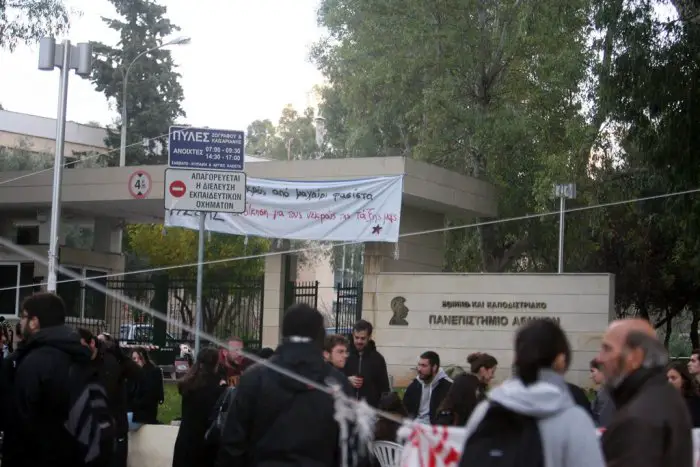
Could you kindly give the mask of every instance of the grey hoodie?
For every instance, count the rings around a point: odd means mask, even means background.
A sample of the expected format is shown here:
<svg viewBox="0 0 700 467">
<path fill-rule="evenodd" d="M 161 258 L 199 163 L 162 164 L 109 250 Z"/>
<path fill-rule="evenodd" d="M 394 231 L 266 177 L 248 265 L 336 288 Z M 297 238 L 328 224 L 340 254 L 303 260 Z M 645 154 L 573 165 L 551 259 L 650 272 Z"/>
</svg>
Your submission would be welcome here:
<svg viewBox="0 0 700 467">
<path fill-rule="evenodd" d="M 452 381 L 441 367 L 437 373 L 433 378 L 430 383 L 426 384 L 419 377 L 415 377 L 421 386 L 422 391 L 417 415 L 415 420 L 424 423 L 430 423 L 430 404 L 433 390 L 442 379 L 445 379 L 451 382 Z"/>
<path fill-rule="evenodd" d="M 517 413 L 537 418 L 542 441 L 545 467 L 605 467 L 595 427 L 589 415 L 573 401 L 563 377 L 550 370 L 542 370 L 536 383 L 525 387 L 520 380 L 513 378 L 508 380 L 488 394 L 488 399 L 477 406 L 466 425 L 467 439 L 473 433 L 483 418 L 488 408 L 489 401 L 493 401 Z"/>
</svg>

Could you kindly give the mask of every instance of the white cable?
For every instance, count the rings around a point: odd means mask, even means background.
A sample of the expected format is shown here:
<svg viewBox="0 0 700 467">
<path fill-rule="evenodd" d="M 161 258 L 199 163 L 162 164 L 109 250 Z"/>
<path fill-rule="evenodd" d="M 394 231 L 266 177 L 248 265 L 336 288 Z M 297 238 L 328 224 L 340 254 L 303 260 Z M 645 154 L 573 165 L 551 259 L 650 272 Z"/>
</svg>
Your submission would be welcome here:
<svg viewBox="0 0 700 467">
<path fill-rule="evenodd" d="M 196 334 L 220 347 L 227 347 L 227 343 L 218 339 L 214 336 L 172 319 L 166 315 L 105 287 L 91 279 L 84 279 L 69 269 L 58 265 L 57 267 L 60 272 L 79 281 L 83 281 L 90 287 L 102 293 L 152 316 L 162 320 L 192 334 Z M 277 372 L 304 384 L 331 395 L 335 392 L 333 388 L 321 384 L 273 363 L 252 353 L 241 351 L 240 353 L 245 357 L 256 363 L 264 365 Z M 46 266 L 48 265 L 48 260 L 22 247 L 17 245 L 5 238 L 0 237 L 0 245 L 1 245 L 16 253 L 27 257 Z M 403 419 L 394 415 L 380 411 L 375 411 L 379 415 L 399 423 L 404 423 Z M 346 401 L 357 403 L 354 399 L 341 395 Z"/>
<path fill-rule="evenodd" d="M 0 185 L 11 183 L 26 178 L 46 172 L 53 171 L 54 166 L 51 167 L 35 171 L 10 179 L 0 181 Z M 106 152 L 92 155 L 70 162 L 65 163 L 64 167 L 79 163 L 84 161 L 118 152 L 121 148 L 113 149 Z M 169 136 L 170 133 L 150 138 L 147 138 L 147 142 L 153 140 Z M 124 146 L 127 148 L 143 145 L 143 141 Z M 135 168 L 142 166 L 131 166 Z"/>
<path fill-rule="evenodd" d="M 400 234 L 400 238 L 431 234 L 482 226 L 493 225 L 502 223 L 535 219 L 559 214 L 560 210 L 529 214 L 509 218 L 492 220 L 460 225 Z M 570 213 L 611 207 L 621 205 L 692 194 L 700 192 L 700 188 L 624 200 L 566 209 L 564 212 Z M 203 261 L 202 265 L 220 264 L 235 261 L 266 258 L 280 254 L 293 254 L 327 248 L 326 244 L 308 247 L 263 253 L 259 254 Z M 90 277 L 94 280 L 101 279 L 108 279 L 146 273 L 160 272 L 183 268 L 199 266 L 197 262 L 178 265 L 158 267 Z M 48 283 L 36 283 L 10 287 L 0 288 L 0 292 L 14 289 L 44 286 Z M 347 245 L 361 244 L 361 241 L 350 241 L 334 244 L 334 248 Z M 57 284 L 86 280 L 78 275 L 79 279 L 68 279 L 56 282 Z"/>
</svg>

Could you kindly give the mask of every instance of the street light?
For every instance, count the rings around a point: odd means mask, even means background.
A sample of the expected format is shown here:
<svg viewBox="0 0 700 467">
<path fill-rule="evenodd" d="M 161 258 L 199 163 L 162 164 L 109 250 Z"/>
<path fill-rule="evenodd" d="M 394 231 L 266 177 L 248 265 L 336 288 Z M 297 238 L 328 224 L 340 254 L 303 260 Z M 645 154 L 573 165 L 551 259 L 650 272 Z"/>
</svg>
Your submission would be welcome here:
<svg viewBox="0 0 700 467">
<path fill-rule="evenodd" d="M 155 47 L 142 52 L 133 59 L 127 67 L 123 77 L 123 94 L 121 116 L 121 133 L 120 156 L 120 167 L 124 167 L 126 164 L 126 144 L 127 110 L 127 92 L 128 75 L 131 68 L 138 59 L 149 53 L 171 45 L 185 45 L 191 43 L 191 38 L 187 37 L 179 37 Z"/>
<path fill-rule="evenodd" d="M 92 64 L 92 46 L 88 43 L 80 43 L 73 47 L 69 40 L 64 40 L 62 44 L 57 45 L 54 38 L 42 38 L 40 42 L 38 70 L 53 71 L 55 67 L 60 68 L 58 104 L 55 139 L 56 143 L 53 173 L 52 198 L 48 258 L 48 272 L 47 289 L 50 293 L 56 291 L 61 208 L 61 189 L 63 169 L 68 84 L 70 70 L 74 69 L 77 75 L 86 78 L 90 75 Z"/>
<path fill-rule="evenodd" d="M 558 268 L 558 272 L 559 274 L 563 273 L 564 267 L 564 243 L 565 221 L 565 207 L 566 199 L 576 199 L 576 186 L 573 182 L 569 184 L 554 184 L 554 197 L 560 199 L 560 214 L 559 237 Z"/>
</svg>

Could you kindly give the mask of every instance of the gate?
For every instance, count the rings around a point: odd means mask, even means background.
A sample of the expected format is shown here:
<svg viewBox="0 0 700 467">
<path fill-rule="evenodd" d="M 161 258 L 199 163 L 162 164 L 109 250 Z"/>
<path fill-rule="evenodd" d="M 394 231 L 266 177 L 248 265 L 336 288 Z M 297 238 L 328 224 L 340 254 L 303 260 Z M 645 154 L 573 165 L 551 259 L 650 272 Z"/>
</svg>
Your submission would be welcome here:
<svg viewBox="0 0 700 467">
<path fill-rule="evenodd" d="M 166 315 L 168 320 L 159 319 L 130 306 L 124 301 L 108 297 L 104 298 L 106 305 L 105 321 L 75 322 L 90 329 L 96 333 L 106 331 L 119 339 L 122 344 L 133 346 L 153 346 L 159 348 L 155 360 L 165 360 L 164 364 L 171 364 L 174 354 L 179 354 L 181 345 L 194 346 L 194 334 L 182 329 L 178 324 L 194 327 L 196 304 L 196 279 L 170 279 L 166 276 L 154 276 L 109 281 L 108 287 L 120 294 Z M 231 281 L 205 281 L 203 289 L 203 303 L 202 330 L 220 340 L 225 340 L 232 336 L 240 337 L 247 348 L 260 348 L 262 343 L 263 296 L 264 285 L 262 276 Z M 203 345 L 207 345 L 207 341 L 203 339 Z"/>
<path fill-rule="evenodd" d="M 318 295 L 319 281 L 314 281 L 300 282 L 288 281 L 286 286 L 285 295 L 284 294 L 285 300 L 284 308 L 285 310 L 295 303 L 303 303 L 307 304 L 315 309 L 318 309 Z"/>
<path fill-rule="evenodd" d="M 336 299 L 334 304 L 335 318 L 335 334 L 348 335 L 352 334 L 352 328 L 356 322 L 360 320 L 362 316 L 362 305 L 363 285 L 362 281 L 338 283 L 336 287 Z"/>
</svg>

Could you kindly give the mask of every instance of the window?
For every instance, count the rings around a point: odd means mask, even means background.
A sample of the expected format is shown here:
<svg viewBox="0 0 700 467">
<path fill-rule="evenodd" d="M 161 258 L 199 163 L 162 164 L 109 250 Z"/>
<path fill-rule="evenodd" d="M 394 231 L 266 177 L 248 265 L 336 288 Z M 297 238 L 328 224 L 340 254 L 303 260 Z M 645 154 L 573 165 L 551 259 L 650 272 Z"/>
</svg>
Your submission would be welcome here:
<svg viewBox="0 0 700 467">
<path fill-rule="evenodd" d="M 106 296 L 102 293 L 88 286 L 83 282 L 77 281 L 70 277 L 59 273 L 57 280 L 57 294 L 64 300 L 67 310 L 67 316 L 79 318 L 88 318 L 101 320 L 105 320 L 106 302 Z M 72 267 L 68 267 L 68 269 L 81 276 L 92 280 L 107 288 L 107 278 L 101 276 L 107 275 L 107 271 L 89 268 Z"/>
<path fill-rule="evenodd" d="M 17 316 L 20 298 L 20 263 L 0 263 L 0 314 L 7 316 Z"/>
<path fill-rule="evenodd" d="M 34 263 L 13 263 L 5 262 L 0 264 L 0 315 L 8 317 L 15 317 L 19 316 L 19 308 L 24 298 L 33 292 L 33 283 Z"/>
</svg>

